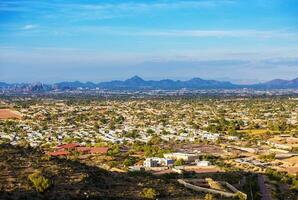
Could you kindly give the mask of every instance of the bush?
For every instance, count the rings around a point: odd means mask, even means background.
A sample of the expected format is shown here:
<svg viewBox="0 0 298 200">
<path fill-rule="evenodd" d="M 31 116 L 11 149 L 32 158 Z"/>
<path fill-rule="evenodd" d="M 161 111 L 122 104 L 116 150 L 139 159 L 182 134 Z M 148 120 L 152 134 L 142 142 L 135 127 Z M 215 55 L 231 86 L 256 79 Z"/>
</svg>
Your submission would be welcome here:
<svg viewBox="0 0 298 200">
<path fill-rule="evenodd" d="M 262 160 L 267 162 L 272 161 L 275 159 L 275 153 L 271 153 L 269 154 L 261 155 L 258 157 Z"/>
<path fill-rule="evenodd" d="M 291 189 L 294 190 L 298 191 L 298 180 L 293 180 L 292 182 Z"/>
<path fill-rule="evenodd" d="M 36 191 L 41 193 L 45 191 L 45 190 L 49 188 L 50 184 L 48 179 L 42 176 L 40 172 L 36 172 L 28 176 L 28 178 L 32 183 Z"/>
<path fill-rule="evenodd" d="M 147 199 L 154 199 L 156 198 L 158 194 L 155 189 L 151 188 L 144 188 L 142 192 L 142 196 Z"/>
<path fill-rule="evenodd" d="M 207 200 L 214 200 L 215 199 L 213 195 L 208 193 L 208 194 L 205 195 L 204 199 Z"/>
<path fill-rule="evenodd" d="M 117 144 L 113 145 L 109 147 L 108 155 L 111 156 L 115 156 L 120 153 L 120 146 Z"/>
<path fill-rule="evenodd" d="M 126 167 L 134 165 L 136 161 L 136 159 L 132 157 L 128 157 L 130 158 L 125 159 L 123 163 Z"/>
<path fill-rule="evenodd" d="M 246 200 L 247 198 L 247 196 L 244 196 L 246 195 L 240 192 L 235 193 L 237 194 L 237 198 L 240 200 Z"/>
<path fill-rule="evenodd" d="M 184 164 L 184 160 L 183 159 L 179 159 L 175 161 L 174 164 L 176 166 L 180 166 Z"/>
</svg>

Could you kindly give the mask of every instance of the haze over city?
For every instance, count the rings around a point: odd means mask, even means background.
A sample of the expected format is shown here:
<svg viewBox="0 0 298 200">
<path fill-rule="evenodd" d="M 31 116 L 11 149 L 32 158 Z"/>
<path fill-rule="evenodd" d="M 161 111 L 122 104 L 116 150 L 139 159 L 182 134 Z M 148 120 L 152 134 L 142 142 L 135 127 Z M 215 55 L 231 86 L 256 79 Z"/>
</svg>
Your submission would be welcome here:
<svg viewBox="0 0 298 200">
<path fill-rule="evenodd" d="M 180 0 L 159 0 L 155 1 L 135 0 L 116 1 L 112 0 L 90 1 L 75 0 L 71 1 L 31 1 L 1 0 L 0 8 L 0 81 L 11 83 L 16 82 L 39 82 L 52 83 L 60 81 L 91 81 L 96 82 L 119 79 L 124 80 L 134 75 L 138 75 L 146 79 L 158 80 L 167 78 L 185 80 L 195 77 L 210 79 L 230 81 L 237 83 L 256 83 L 277 78 L 288 79 L 295 79 L 298 74 L 298 20 L 297 1 L 293 0 L 200 0 L 196 1 Z"/>
</svg>

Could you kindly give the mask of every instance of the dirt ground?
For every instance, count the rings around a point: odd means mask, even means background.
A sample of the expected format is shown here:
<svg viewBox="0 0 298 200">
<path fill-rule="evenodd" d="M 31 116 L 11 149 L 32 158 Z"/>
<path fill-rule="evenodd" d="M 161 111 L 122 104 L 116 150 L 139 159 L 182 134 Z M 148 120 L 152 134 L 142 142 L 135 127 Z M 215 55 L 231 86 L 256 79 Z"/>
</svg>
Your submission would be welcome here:
<svg viewBox="0 0 298 200">
<path fill-rule="evenodd" d="M 284 159 L 281 161 L 283 163 L 284 171 L 286 171 L 290 174 L 294 174 L 298 173 L 298 156 L 295 156 L 290 158 Z"/>
<path fill-rule="evenodd" d="M 3 119 L 20 119 L 22 118 L 21 114 L 20 114 L 16 111 L 15 111 L 8 109 L 0 109 L 0 120 Z"/>
</svg>

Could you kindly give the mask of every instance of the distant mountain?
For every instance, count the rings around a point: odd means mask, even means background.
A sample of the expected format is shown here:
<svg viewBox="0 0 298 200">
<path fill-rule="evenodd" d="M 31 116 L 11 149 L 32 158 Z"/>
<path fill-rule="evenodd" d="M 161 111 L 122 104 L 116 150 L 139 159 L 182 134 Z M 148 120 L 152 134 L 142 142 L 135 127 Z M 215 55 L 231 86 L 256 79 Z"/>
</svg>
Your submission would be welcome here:
<svg viewBox="0 0 298 200">
<path fill-rule="evenodd" d="M 117 81 L 103 82 L 98 84 L 99 88 L 108 89 L 131 89 L 142 88 L 146 87 L 147 83 L 148 82 L 144 80 L 138 76 L 135 76 L 131 78 L 124 81 Z"/>
<path fill-rule="evenodd" d="M 135 76 L 131 78 L 124 81 L 113 81 L 100 83 L 98 84 L 99 88 L 110 89 L 184 89 L 182 88 L 191 89 L 213 89 L 222 88 L 220 89 L 229 88 L 237 88 L 238 86 L 233 84 L 229 82 L 225 82 L 210 80 L 205 80 L 198 78 L 194 78 L 190 80 L 186 81 L 177 81 L 166 79 L 158 81 L 154 81 L 152 80 L 146 81 L 139 77 L 139 76 Z"/>
<path fill-rule="evenodd" d="M 206 80 L 199 78 L 194 78 L 186 81 L 165 79 L 157 81 L 153 80 L 145 80 L 138 76 L 133 76 L 133 77 L 123 81 L 116 80 L 107 82 L 96 83 L 90 82 L 86 82 L 84 83 L 79 81 L 69 82 L 61 82 L 53 84 L 31 83 L 25 83 L 11 84 L 0 82 L 0 87 L 3 90 L 21 91 L 30 92 L 45 92 L 54 90 L 58 90 L 65 91 L 63 90 L 90 89 L 94 89 L 96 88 L 112 90 L 147 90 L 158 89 L 167 90 L 190 89 L 238 89 L 242 88 L 261 89 L 288 89 L 298 88 L 298 78 L 291 80 L 287 80 L 277 79 L 262 83 L 249 85 L 244 85 L 234 84 L 230 82 L 211 80 Z"/>
<path fill-rule="evenodd" d="M 232 88 L 236 88 L 240 86 L 233 84 L 229 82 L 218 81 L 212 80 L 204 80 L 200 78 L 194 78 L 188 81 L 183 82 L 184 87 L 189 88 L 201 88 L 214 89 L 219 88 L 217 89 Z"/>
<path fill-rule="evenodd" d="M 254 88 L 273 89 L 285 89 L 290 88 L 288 89 L 294 88 L 298 88 L 298 78 L 295 79 L 291 80 L 289 80 L 275 79 L 267 82 L 253 85 Z"/>
<path fill-rule="evenodd" d="M 141 78 L 142 77 L 137 76 L 133 76 L 133 77 L 128 79 L 124 81 L 124 84 L 129 86 L 129 85 L 133 86 L 138 85 L 142 85 L 146 84 L 146 81 Z"/>
<path fill-rule="evenodd" d="M 0 82 L 0 88 L 3 88 L 11 86 L 9 85 L 11 84 L 8 84 L 4 82 Z"/>
</svg>

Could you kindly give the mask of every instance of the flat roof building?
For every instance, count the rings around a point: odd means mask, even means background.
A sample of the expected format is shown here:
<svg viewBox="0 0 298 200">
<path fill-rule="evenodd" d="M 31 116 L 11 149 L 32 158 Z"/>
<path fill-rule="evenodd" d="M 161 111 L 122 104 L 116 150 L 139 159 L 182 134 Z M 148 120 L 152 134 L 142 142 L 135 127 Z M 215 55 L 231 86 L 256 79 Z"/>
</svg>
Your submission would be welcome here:
<svg viewBox="0 0 298 200">
<path fill-rule="evenodd" d="M 168 153 L 164 154 L 164 158 L 175 160 L 179 160 L 181 159 L 185 161 L 196 161 L 194 160 L 198 159 L 198 154 L 192 153 L 183 153 L 178 152 L 174 153 Z"/>
</svg>

